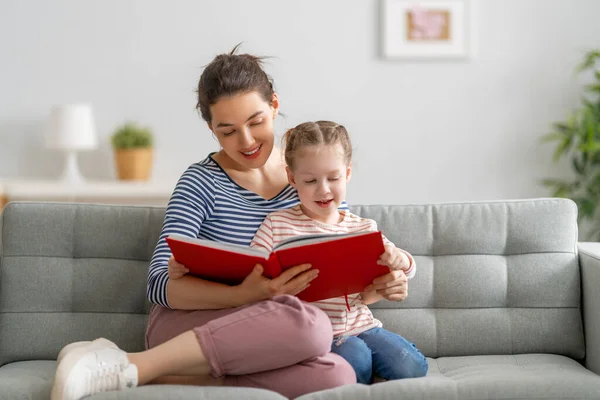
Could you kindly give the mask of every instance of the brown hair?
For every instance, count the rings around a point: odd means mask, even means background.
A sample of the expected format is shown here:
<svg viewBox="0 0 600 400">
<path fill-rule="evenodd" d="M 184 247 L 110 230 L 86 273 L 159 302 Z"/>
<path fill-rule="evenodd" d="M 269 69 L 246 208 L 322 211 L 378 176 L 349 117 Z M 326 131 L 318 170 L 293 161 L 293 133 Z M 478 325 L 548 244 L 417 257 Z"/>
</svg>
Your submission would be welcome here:
<svg viewBox="0 0 600 400">
<path fill-rule="evenodd" d="M 349 135 L 345 127 L 332 121 L 318 121 L 314 122 L 305 122 L 287 131 L 283 136 L 285 160 L 290 169 L 294 170 L 294 159 L 296 152 L 304 147 L 314 145 L 330 145 L 339 143 L 342 147 L 346 164 L 350 164 L 352 157 L 352 148 Z"/>
<path fill-rule="evenodd" d="M 216 56 L 211 63 L 207 65 L 200 77 L 197 90 L 197 103 L 196 108 L 207 123 L 211 123 L 212 117 L 210 111 L 210 106 L 215 104 L 221 97 L 234 95 L 247 92 L 257 91 L 266 102 L 271 103 L 274 92 L 272 80 L 264 71 L 262 67 L 263 57 L 259 57 L 248 54 L 235 54 L 241 44 L 239 44 L 228 54 L 221 54 Z"/>
</svg>

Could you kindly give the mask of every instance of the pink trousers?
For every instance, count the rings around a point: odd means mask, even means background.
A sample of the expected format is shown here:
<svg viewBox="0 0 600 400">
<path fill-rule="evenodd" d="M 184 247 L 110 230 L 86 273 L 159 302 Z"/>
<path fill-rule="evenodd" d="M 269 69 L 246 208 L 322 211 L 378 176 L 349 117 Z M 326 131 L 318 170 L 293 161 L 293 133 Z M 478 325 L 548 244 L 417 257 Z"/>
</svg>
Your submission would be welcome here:
<svg viewBox="0 0 600 400">
<path fill-rule="evenodd" d="M 210 366 L 213 377 L 218 378 L 224 377 L 226 386 L 238 386 L 268 389 L 279 393 L 288 398 L 294 398 L 304 394 L 348 384 L 356 383 L 356 376 L 352 367 L 342 357 L 329 352 L 332 341 L 332 327 L 327 315 L 316 307 L 301 301 L 294 296 L 282 295 L 267 301 L 232 309 L 187 311 L 170 309 L 154 305 L 150 313 L 146 334 L 146 348 L 152 348 L 188 330 L 193 330 Z"/>
</svg>

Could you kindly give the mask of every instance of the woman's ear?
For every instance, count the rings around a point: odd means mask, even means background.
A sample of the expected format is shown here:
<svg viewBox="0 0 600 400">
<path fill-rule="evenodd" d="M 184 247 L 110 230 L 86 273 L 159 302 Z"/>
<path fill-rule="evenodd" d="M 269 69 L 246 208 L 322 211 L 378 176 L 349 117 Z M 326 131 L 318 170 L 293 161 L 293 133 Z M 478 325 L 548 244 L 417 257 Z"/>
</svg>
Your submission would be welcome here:
<svg viewBox="0 0 600 400">
<path fill-rule="evenodd" d="M 288 180 L 289 184 L 293 187 L 296 188 L 296 183 L 292 172 L 288 166 L 285 167 Z"/>
<path fill-rule="evenodd" d="M 271 101 L 271 106 L 273 110 L 273 119 L 278 114 L 279 104 L 278 95 L 275 93 L 273 93 Z"/>
</svg>

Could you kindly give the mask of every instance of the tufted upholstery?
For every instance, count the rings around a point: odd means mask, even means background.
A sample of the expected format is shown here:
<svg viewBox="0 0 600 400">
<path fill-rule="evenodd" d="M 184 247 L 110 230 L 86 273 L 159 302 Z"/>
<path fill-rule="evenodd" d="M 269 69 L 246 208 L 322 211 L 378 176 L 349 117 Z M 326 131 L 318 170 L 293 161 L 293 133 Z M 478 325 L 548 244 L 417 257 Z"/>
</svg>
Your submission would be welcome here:
<svg viewBox="0 0 600 400">
<path fill-rule="evenodd" d="M 143 334 L 149 307 L 145 294 L 148 265 L 162 225 L 164 210 L 160 208 L 132 207 L 114 208 L 110 206 L 51 204 L 11 203 L 6 208 L 2 218 L 0 244 L 1 269 L 0 282 L 0 365 L 17 360 L 55 359 L 61 347 L 70 342 L 98 336 L 110 337 L 129 350 L 142 350 L 144 346 Z"/>
<path fill-rule="evenodd" d="M 358 206 L 351 209 L 357 214 L 378 221 L 379 227 L 393 243 L 415 255 L 418 275 L 409 283 L 409 295 L 406 301 L 397 303 L 383 301 L 373 306 L 384 325 L 415 341 L 427 356 L 434 357 L 486 354 L 553 353 L 580 359 L 585 355 L 580 304 L 580 279 L 577 250 L 576 206 L 571 202 L 555 199 L 544 200 L 409 206 Z"/>
<path fill-rule="evenodd" d="M 361 216 L 377 220 L 380 228 L 393 242 L 415 255 L 418 271 L 409 285 L 409 297 L 402 303 L 379 302 L 372 307 L 387 329 L 398 332 L 415 343 L 429 358 L 430 369 L 426 378 L 391 381 L 370 386 L 352 385 L 302 396 L 302 400 L 383 398 L 424 399 L 600 399 L 600 355 L 599 326 L 600 245 L 590 244 L 583 258 L 578 255 L 576 205 L 560 198 L 511 201 L 429 205 L 355 206 L 350 209 Z M 66 343 L 105 336 L 130 352 L 143 349 L 145 324 L 149 307 L 145 294 L 149 260 L 161 230 L 164 208 L 80 204 L 10 203 L 0 216 L 0 399 L 25 398 L 39 400 L 48 398 L 58 351 Z M 89 399 L 185 398 L 282 398 L 275 393 L 254 389 L 169 386 L 147 386 L 127 392 L 100 394 Z M 581 297 L 584 307 L 586 338 L 584 343 Z"/>
</svg>

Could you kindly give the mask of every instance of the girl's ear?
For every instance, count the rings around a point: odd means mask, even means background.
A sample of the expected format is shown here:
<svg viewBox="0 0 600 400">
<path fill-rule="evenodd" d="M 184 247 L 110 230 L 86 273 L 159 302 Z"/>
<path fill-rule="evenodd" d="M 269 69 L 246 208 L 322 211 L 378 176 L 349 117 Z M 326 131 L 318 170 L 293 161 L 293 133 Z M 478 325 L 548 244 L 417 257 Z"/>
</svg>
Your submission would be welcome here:
<svg viewBox="0 0 600 400">
<path fill-rule="evenodd" d="M 296 188 L 296 183 L 292 172 L 288 166 L 285 167 L 288 180 L 289 184 L 293 187 Z"/>
<path fill-rule="evenodd" d="M 346 173 L 346 182 L 349 182 L 352 174 L 352 164 L 350 164 L 347 166 Z"/>
</svg>

